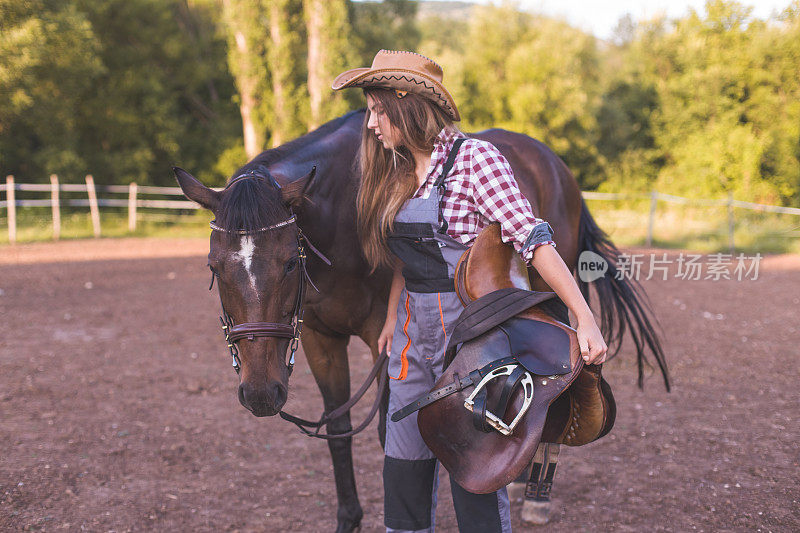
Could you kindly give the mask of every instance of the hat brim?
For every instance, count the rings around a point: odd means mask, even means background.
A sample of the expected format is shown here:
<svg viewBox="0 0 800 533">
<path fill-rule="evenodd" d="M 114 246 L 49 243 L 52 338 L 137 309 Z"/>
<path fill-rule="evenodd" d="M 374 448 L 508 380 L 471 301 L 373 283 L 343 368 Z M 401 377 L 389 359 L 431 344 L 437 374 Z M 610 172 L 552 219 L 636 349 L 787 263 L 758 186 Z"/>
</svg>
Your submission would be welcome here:
<svg viewBox="0 0 800 533">
<path fill-rule="evenodd" d="M 371 86 L 391 88 L 409 91 L 429 98 L 442 107 L 454 121 L 460 121 L 460 115 L 452 97 L 446 89 L 439 82 L 416 71 L 393 68 L 389 69 L 355 68 L 344 72 L 336 77 L 332 83 L 331 88 L 337 90 L 346 88 L 367 87 Z"/>
</svg>

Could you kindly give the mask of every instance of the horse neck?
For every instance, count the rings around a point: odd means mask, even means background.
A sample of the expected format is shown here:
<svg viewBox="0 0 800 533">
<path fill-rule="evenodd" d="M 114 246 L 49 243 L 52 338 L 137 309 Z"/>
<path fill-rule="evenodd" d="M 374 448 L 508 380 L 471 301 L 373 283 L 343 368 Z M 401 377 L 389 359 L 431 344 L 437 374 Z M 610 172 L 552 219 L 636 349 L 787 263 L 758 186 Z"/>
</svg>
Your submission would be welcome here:
<svg viewBox="0 0 800 533">
<path fill-rule="evenodd" d="M 294 177 L 306 175 L 313 166 L 317 166 L 315 183 L 309 192 L 308 198 L 296 211 L 299 226 L 311 242 L 332 261 L 331 267 L 313 259 L 310 263 L 311 275 L 316 270 L 336 271 L 338 275 L 346 274 L 363 275 L 364 268 L 356 233 L 356 198 L 358 177 L 353 174 L 360 141 L 360 130 L 352 127 L 342 127 L 328 135 L 268 165 L 269 171 L 277 175 Z M 336 247 L 330 246 L 335 241 Z"/>
</svg>

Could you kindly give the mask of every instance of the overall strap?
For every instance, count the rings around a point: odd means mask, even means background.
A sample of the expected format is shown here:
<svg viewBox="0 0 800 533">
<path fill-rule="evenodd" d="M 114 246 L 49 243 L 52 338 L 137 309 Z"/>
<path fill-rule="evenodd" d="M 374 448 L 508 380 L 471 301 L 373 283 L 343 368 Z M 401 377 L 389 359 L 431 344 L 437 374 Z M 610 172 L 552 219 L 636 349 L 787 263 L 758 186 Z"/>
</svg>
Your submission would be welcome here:
<svg viewBox="0 0 800 533">
<path fill-rule="evenodd" d="M 462 137 L 455 140 L 446 160 L 443 167 L 442 172 L 438 179 L 435 181 L 434 186 L 438 188 L 439 200 L 438 199 L 439 219 L 443 222 L 442 223 L 437 233 L 444 234 L 448 227 L 447 221 L 444 218 L 442 211 L 444 184 L 445 179 L 452 169 L 456 156 L 462 143 L 468 139 L 464 137 Z"/>
</svg>

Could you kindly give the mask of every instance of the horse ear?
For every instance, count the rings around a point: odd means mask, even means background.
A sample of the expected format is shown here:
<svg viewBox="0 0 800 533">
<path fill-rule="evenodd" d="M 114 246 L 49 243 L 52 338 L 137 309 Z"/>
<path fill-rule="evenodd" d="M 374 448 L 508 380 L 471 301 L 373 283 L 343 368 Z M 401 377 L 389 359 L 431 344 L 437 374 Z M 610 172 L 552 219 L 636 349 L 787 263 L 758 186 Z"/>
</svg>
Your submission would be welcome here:
<svg viewBox="0 0 800 533">
<path fill-rule="evenodd" d="M 177 167 L 171 167 L 180 186 L 186 197 L 215 213 L 220 201 L 220 193 L 205 186 L 188 172 L 181 168 Z"/>
<path fill-rule="evenodd" d="M 281 190 L 283 202 L 290 207 L 298 207 L 307 199 L 316 184 L 316 166 L 313 166 L 310 172 L 306 175 L 300 178 L 282 186 Z"/>
</svg>

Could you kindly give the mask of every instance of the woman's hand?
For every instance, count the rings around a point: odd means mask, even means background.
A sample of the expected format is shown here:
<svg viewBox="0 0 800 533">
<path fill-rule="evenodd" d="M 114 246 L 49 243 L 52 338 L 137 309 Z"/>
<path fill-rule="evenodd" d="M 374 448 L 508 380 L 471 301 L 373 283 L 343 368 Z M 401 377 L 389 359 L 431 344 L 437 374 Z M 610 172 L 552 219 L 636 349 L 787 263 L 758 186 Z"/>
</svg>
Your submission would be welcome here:
<svg viewBox="0 0 800 533">
<path fill-rule="evenodd" d="M 396 317 L 392 318 L 387 316 L 387 319 L 379 336 L 378 343 L 378 350 L 379 354 L 382 352 L 384 347 L 386 348 L 387 356 L 391 356 L 391 348 L 394 330 L 395 329 Z"/>
<path fill-rule="evenodd" d="M 607 346 L 602 336 L 601 332 L 592 315 L 587 315 L 584 319 L 579 319 L 576 331 L 582 357 L 587 364 L 601 364 L 606 360 L 607 352 Z"/>
</svg>

